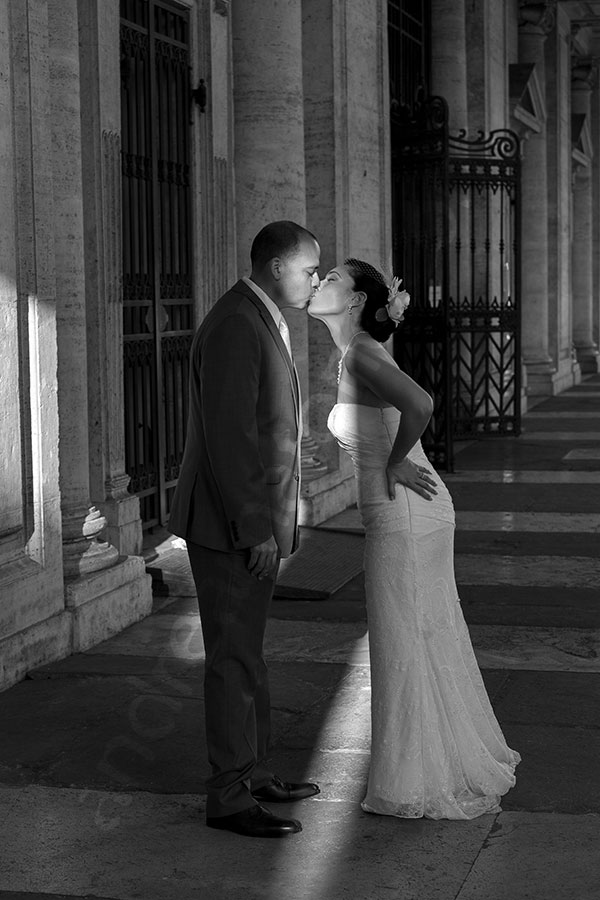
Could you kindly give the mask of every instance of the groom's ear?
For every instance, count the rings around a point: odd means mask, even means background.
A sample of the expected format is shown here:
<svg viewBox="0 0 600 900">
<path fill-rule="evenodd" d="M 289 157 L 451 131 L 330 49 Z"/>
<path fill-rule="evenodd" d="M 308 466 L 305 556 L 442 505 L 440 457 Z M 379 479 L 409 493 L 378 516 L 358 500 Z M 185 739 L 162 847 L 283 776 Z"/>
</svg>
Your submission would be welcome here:
<svg viewBox="0 0 600 900">
<path fill-rule="evenodd" d="M 281 259 L 277 257 L 274 258 L 269 261 L 269 267 L 270 273 L 274 280 L 278 281 L 281 277 Z"/>
</svg>

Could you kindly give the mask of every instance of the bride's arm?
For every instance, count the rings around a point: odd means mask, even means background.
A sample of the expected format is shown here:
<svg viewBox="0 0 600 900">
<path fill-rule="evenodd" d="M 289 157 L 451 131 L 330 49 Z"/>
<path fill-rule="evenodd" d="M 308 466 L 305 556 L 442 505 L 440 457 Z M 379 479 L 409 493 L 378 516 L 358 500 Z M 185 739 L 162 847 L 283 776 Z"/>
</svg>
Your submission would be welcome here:
<svg viewBox="0 0 600 900">
<path fill-rule="evenodd" d="M 431 397 L 405 373 L 401 371 L 384 348 L 367 342 L 361 342 L 360 347 L 354 346 L 346 358 L 346 368 L 348 373 L 386 403 L 393 405 L 401 412 L 400 424 L 388 459 L 387 476 L 390 499 L 394 499 L 396 483 L 400 483 L 414 490 L 428 500 L 436 492 L 432 489 L 435 483 L 430 476 L 428 470 L 415 464 L 407 458 L 407 454 L 424 432 L 433 412 L 433 403 Z"/>
</svg>

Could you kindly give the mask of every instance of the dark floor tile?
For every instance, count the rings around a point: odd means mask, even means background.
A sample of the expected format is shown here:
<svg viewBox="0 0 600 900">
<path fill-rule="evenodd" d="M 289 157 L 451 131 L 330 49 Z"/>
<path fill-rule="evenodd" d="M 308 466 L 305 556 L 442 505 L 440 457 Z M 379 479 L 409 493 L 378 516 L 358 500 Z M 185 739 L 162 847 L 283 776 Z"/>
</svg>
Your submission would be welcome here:
<svg viewBox="0 0 600 900">
<path fill-rule="evenodd" d="M 460 510 L 479 511 L 546 512 L 558 512 L 597 513 L 600 508 L 600 484 L 509 484 L 487 483 L 483 484 L 476 482 L 456 482 L 451 485 L 451 491 L 455 508 Z"/>
<path fill-rule="evenodd" d="M 497 698 L 501 696 L 510 677 L 510 673 L 502 670 L 482 670 L 482 675 L 486 688 L 488 694 L 493 705 L 495 705 Z"/>
<path fill-rule="evenodd" d="M 79 895 L 47 893 L 37 893 L 4 891 L 0 890 L 0 900 L 111 900 L 111 898 L 104 896 L 100 897 L 96 895 L 87 894 L 84 896 Z"/>
<path fill-rule="evenodd" d="M 596 558 L 600 555 L 600 533 L 580 532 L 543 532 L 493 531 L 457 530 L 455 537 L 455 550 L 459 553 L 494 555 L 495 554 L 521 556 L 525 555 L 538 556 L 588 556 Z M 600 514 L 597 520 L 600 526 Z"/>
<path fill-rule="evenodd" d="M 196 673 L 176 674 L 161 681 L 154 676 L 99 677 L 57 678 L 24 682 L 0 696 L 0 720 L 2 724 L 0 743 L 0 782 L 7 784 L 37 783 L 45 785 L 131 791 L 144 790 L 160 793 L 202 793 L 209 769 L 206 753 L 202 677 L 199 668 Z M 329 700 L 345 677 L 348 669 L 344 665 L 275 662 L 270 665 L 272 697 L 272 735 L 274 743 L 281 742 L 292 725 L 308 713 L 317 730 L 327 712 Z"/>
<path fill-rule="evenodd" d="M 568 432 L 581 433 L 583 439 L 589 430 L 598 430 L 600 426 L 600 414 L 598 420 L 583 418 L 569 405 L 568 412 L 573 415 L 556 417 L 552 415 L 553 410 L 544 411 L 544 415 L 539 415 L 534 419 L 530 419 L 524 423 L 521 434 L 520 439 L 526 441 L 530 435 L 533 439 L 536 432 Z M 578 412 L 587 412 L 591 411 L 588 404 Z M 566 408 L 562 411 L 567 412 Z"/>
<path fill-rule="evenodd" d="M 511 585 L 459 585 L 458 589 L 465 618 L 468 624 L 490 624 L 523 626 L 583 628 L 600 628 L 600 605 L 597 589 L 537 587 L 532 586 L 518 587 Z"/>
<path fill-rule="evenodd" d="M 198 601 L 196 596 L 186 596 L 184 597 L 172 596 L 172 598 L 157 611 L 157 614 L 162 615 L 166 614 L 171 615 L 198 615 Z"/>
<path fill-rule="evenodd" d="M 546 587 L 506 585 L 474 585 L 470 584 L 460 586 L 460 596 L 463 604 L 488 603 L 496 605 L 552 608 L 561 607 L 591 611 L 596 610 L 600 605 L 598 590 L 594 588 L 573 588 L 545 586 Z"/>
<path fill-rule="evenodd" d="M 191 672 L 204 665 L 200 660 L 169 657 L 97 654 L 93 653 L 80 653 L 38 668 L 28 673 L 28 680 L 39 680 L 68 677 L 105 676 L 109 677 L 120 676 L 151 676 L 162 679 Z"/>
<path fill-rule="evenodd" d="M 598 460 L 593 460 L 577 462 L 563 459 L 567 453 L 582 446 L 581 442 L 560 441 L 555 443 L 548 441 L 533 442 L 518 438 L 489 438 L 472 442 L 456 455 L 454 472 L 459 473 L 466 470 L 484 469 L 519 470 L 598 471 Z M 585 446 L 591 446 L 588 441 Z"/>
<path fill-rule="evenodd" d="M 590 728 L 519 724 L 504 720 L 503 715 L 499 714 L 498 718 L 509 746 L 518 751 L 523 759 L 516 772 L 517 778 L 516 786 L 502 800 L 502 810 L 524 810 L 532 812 L 552 812 L 576 815 L 600 812 L 600 729 Z"/>
<path fill-rule="evenodd" d="M 600 673 L 543 671 L 513 671 L 503 686 L 502 695 L 497 707 L 498 714 L 506 722 L 534 725 L 593 728 L 600 729 Z"/>
</svg>

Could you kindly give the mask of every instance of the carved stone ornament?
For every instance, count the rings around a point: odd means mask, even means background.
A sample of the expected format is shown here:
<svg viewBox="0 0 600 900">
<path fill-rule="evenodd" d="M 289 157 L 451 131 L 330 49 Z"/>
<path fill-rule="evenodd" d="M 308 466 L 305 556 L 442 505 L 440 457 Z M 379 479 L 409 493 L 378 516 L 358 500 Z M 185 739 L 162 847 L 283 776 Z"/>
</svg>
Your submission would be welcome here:
<svg viewBox="0 0 600 900">
<path fill-rule="evenodd" d="M 216 13 L 226 17 L 229 15 L 230 7 L 230 0 L 214 0 L 214 10 Z"/>
<path fill-rule="evenodd" d="M 542 0 L 542 2 L 529 2 L 529 0 L 520 0 L 519 15 L 519 27 L 524 28 L 534 28 L 547 35 L 551 31 L 555 24 L 556 4 L 556 0 Z"/>
<path fill-rule="evenodd" d="M 596 80 L 596 63 L 591 57 L 585 57 L 575 56 L 571 58 L 571 70 L 572 88 L 582 90 L 590 90 L 594 87 Z"/>
</svg>

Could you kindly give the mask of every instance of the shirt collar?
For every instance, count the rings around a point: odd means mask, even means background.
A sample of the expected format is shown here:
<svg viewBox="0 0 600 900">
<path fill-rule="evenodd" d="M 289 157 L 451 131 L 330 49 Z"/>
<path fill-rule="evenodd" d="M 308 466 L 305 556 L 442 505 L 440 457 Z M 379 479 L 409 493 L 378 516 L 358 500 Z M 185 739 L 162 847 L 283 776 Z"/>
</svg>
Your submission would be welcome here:
<svg viewBox="0 0 600 900">
<path fill-rule="evenodd" d="M 282 317 L 282 314 L 279 308 L 268 296 L 261 288 L 248 277 L 244 276 L 242 280 L 245 284 L 251 288 L 267 308 L 278 328 Z"/>
</svg>

